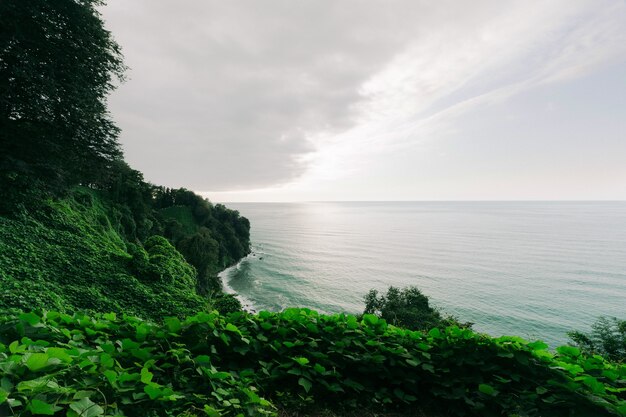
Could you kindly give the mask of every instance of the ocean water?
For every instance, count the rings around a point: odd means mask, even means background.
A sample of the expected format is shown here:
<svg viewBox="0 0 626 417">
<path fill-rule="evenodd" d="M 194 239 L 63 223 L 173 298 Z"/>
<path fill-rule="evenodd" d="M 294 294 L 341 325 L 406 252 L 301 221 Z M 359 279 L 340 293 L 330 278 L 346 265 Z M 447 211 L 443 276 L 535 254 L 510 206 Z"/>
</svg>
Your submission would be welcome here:
<svg viewBox="0 0 626 417">
<path fill-rule="evenodd" d="M 245 303 L 255 310 L 279 311 L 290 306 L 308 307 L 323 312 L 362 312 L 364 295 L 371 289 L 385 290 L 390 285 L 401 287 L 415 285 L 430 297 L 432 303 L 446 312 L 475 323 L 475 329 L 497 336 L 506 334 L 544 340 L 552 346 L 568 343 L 567 330 L 587 330 L 599 315 L 626 318 L 626 202 L 318 202 L 312 203 L 227 203 L 251 221 L 252 254 L 221 274 L 225 285 L 239 294 Z"/>
</svg>

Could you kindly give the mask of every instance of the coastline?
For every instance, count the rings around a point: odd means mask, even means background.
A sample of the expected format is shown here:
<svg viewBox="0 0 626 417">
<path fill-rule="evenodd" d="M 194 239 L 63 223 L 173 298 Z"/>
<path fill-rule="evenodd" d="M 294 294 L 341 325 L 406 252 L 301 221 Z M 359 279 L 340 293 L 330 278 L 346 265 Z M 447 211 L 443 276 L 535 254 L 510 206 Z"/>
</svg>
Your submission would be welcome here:
<svg viewBox="0 0 626 417">
<path fill-rule="evenodd" d="M 243 310 L 249 313 L 255 314 L 258 311 L 255 307 L 252 301 L 235 291 L 230 285 L 230 274 L 235 270 L 237 270 L 241 267 L 242 263 L 247 262 L 251 257 L 255 255 L 255 252 L 250 252 L 250 253 L 233 265 L 230 266 L 218 273 L 217 275 L 220 279 L 222 283 L 222 288 L 224 293 L 230 294 L 239 300 L 242 305 Z"/>
</svg>

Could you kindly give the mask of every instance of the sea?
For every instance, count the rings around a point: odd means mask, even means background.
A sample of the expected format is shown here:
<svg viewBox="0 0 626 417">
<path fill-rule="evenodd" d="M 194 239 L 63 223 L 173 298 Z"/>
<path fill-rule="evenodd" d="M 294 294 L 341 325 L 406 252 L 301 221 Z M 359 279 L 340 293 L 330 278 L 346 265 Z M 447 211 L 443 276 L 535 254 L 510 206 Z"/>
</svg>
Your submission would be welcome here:
<svg viewBox="0 0 626 417">
<path fill-rule="evenodd" d="M 390 286 L 400 287 L 415 286 L 428 296 L 433 305 L 465 322 L 473 322 L 475 330 L 495 336 L 516 335 L 531 340 L 543 340 L 553 347 L 569 343 L 567 332 L 575 330 L 587 331 L 599 316 L 626 318 L 626 202 L 313 202 L 309 203 L 229 203 L 228 207 L 237 210 L 251 221 L 252 254 L 221 274 L 226 290 L 237 293 L 249 310 L 279 311 L 294 306 L 311 308 L 323 313 L 361 313 L 364 308 L 364 296 L 371 289 L 385 291 Z"/>
</svg>

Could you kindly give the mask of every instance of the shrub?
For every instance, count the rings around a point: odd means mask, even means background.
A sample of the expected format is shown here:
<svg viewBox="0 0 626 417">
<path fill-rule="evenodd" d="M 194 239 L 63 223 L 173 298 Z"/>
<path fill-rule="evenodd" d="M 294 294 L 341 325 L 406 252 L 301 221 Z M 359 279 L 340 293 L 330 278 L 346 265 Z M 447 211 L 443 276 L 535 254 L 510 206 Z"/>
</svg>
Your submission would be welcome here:
<svg viewBox="0 0 626 417">
<path fill-rule="evenodd" d="M 427 330 L 441 324 L 443 319 L 439 312 L 430 306 L 428 297 L 422 293 L 418 288 L 413 286 L 401 289 L 391 286 L 385 295 L 378 295 L 377 290 L 371 290 L 365 297 L 365 307 L 364 314 L 373 314 L 381 318 L 394 325 L 414 330 Z"/>
<path fill-rule="evenodd" d="M 213 303 L 213 308 L 222 314 L 228 314 L 234 312 L 239 312 L 243 310 L 242 305 L 240 301 L 232 294 L 226 294 L 224 293 L 215 299 Z"/>
<path fill-rule="evenodd" d="M 592 332 L 587 334 L 577 331 L 570 332 L 568 335 L 579 348 L 584 352 L 588 354 L 599 354 L 611 360 L 623 362 L 626 360 L 626 320 L 621 320 L 614 318 L 600 317 L 592 326 Z"/>
</svg>

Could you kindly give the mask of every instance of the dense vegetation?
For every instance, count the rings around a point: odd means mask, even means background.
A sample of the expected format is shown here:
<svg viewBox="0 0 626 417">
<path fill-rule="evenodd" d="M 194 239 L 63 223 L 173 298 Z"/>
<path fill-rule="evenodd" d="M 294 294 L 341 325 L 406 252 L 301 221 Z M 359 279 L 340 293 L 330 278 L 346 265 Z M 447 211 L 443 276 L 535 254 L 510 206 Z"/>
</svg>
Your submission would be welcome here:
<svg viewBox="0 0 626 417">
<path fill-rule="evenodd" d="M 302 408 L 308 405 L 344 407 L 383 407 L 389 410 L 418 406 L 425 410 L 437 410 L 437 415 L 517 416 L 585 416 L 626 415 L 626 365 L 613 364 L 598 356 L 583 356 L 576 347 L 562 347 L 552 354 L 542 342 L 529 343 L 513 336 L 494 339 L 457 327 L 435 328 L 426 333 L 399 329 L 372 315 L 364 315 L 361 321 L 350 315 L 323 316 L 307 309 L 291 309 L 281 313 L 262 312 L 255 316 L 240 312 L 224 317 L 216 313 L 201 313 L 183 320 L 173 317 L 160 325 L 127 316 L 108 314 L 95 317 L 54 313 L 28 313 L 6 318 L 0 326 L 0 415 L 137 416 L 272 415 L 276 405 Z"/>
<path fill-rule="evenodd" d="M 238 213 L 210 203 L 188 190 L 153 186 L 123 161 L 117 139 L 119 132 L 106 111 L 106 97 L 124 71 L 120 51 L 97 12 L 98 0 L 5 0 L 0 3 L 0 331 L 0 416 L 54 415 L 72 417 L 121 416 L 197 416 L 274 415 L 277 406 L 306 411 L 308 406 L 404 411 L 418 407 L 438 415 L 585 416 L 626 415 L 626 365 L 609 362 L 594 352 L 623 360 L 623 322 L 596 327 L 601 337 L 577 335 L 585 354 L 575 347 L 560 347 L 552 354 L 542 342 L 529 343 L 514 337 L 491 339 L 440 315 L 417 289 L 390 289 L 385 295 L 368 294 L 365 314 L 359 318 L 348 315 L 323 316 L 304 308 L 254 315 L 242 312 L 235 297 L 221 295 L 217 272 L 249 253 L 249 222 Z M 425 331 L 404 330 L 387 322 Z"/>
<path fill-rule="evenodd" d="M 198 226 L 206 236 L 211 236 L 211 243 L 217 247 L 215 253 L 208 253 L 212 262 L 204 264 L 204 274 L 197 273 L 174 246 L 180 241 L 193 239 L 196 234 L 183 234 L 180 238 L 169 240 L 157 234 L 146 234 L 145 240 L 131 240 L 124 228 L 125 220 L 119 209 L 129 210 L 126 206 L 101 197 L 98 192 L 84 188 L 76 188 L 67 198 L 42 201 L 36 209 L 17 213 L 9 217 L 0 216 L 0 310 L 42 308 L 64 311 L 88 310 L 102 312 L 125 312 L 143 317 L 157 319 L 167 315 L 188 315 L 206 308 L 208 299 L 197 287 L 207 287 L 206 282 L 210 282 L 214 300 L 219 286 L 215 272 L 223 265 L 234 262 L 248 246 L 247 222 L 223 207 L 216 208 L 203 201 L 213 214 L 215 233 L 204 226 Z M 178 222 L 162 216 L 155 210 L 151 221 L 153 229 L 177 226 Z M 245 225 L 237 236 L 226 218 Z M 196 261 L 183 249 L 192 264 Z M 230 240 L 237 243 L 233 250 L 230 246 Z"/>
</svg>

